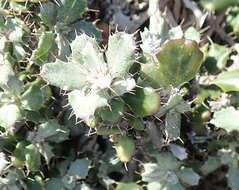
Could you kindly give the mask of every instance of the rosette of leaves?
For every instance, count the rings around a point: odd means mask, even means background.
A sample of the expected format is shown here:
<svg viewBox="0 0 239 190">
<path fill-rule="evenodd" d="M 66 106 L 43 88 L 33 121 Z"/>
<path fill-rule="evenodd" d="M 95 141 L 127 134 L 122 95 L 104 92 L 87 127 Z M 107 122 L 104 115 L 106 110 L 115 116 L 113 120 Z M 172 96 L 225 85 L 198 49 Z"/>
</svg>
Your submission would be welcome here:
<svg viewBox="0 0 239 190">
<path fill-rule="evenodd" d="M 40 13 L 39 15 L 42 21 L 49 30 L 49 31 L 44 32 L 40 35 L 39 40 L 40 40 L 37 48 L 34 52 L 32 56 L 31 61 L 36 64 L 41 65 L 46 62 L 51 60 L 48 59 L 51 54 L 56 48 L 57 45 L 58 53 L 58 57 L 63 60 L 67 61 L 66 57 L 70 55 L 70 43 L 80 32 L 84 32 L 91 36 L 95 36 L 97 38 L 101 38 L 99 33 L 92 23 L 88 22 L 82 20 L 83 15 L 87 7 L 87 0 L 77 0 L 79 1 L 71 0 L 63 0 L 61 1 L 56 1 L 58 4 L 49 1 L 41 4 L 40 9 Z"/>
<path fill-rule="evenodd" d="M 136 85 L 134 78 L 130 75 L 129 70 L 136 58 L 135 49 L 135 43 L 132 35 L 121 32 L 117 32 L 109 37 L 108 49 L 104 54 L 102 49 L 98 45 L 95 39 L 83 34 L 79 35 L 71 44 L 72 53 L 67 62 L 62 61 L 58 59 L 54 62 L 44 64 L 40 74 L 42 78 L 50 84 L 58 87 L 64 90 L 72 90 L 68 94 L 68 100 L 77 118 L 82 119 L 86 121 L 94 116 L 96 110 L 101 107 L 110 106 L 109 103 L 112 99 L 132 90 Z"/>
</svg>

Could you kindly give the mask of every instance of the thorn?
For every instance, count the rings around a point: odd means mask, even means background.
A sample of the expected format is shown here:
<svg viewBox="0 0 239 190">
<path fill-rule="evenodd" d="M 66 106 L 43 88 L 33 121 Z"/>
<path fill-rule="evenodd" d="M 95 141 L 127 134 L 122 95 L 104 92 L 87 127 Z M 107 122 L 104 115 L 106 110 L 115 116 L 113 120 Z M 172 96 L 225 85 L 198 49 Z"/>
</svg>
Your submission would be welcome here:
<svg viewBox="0 0 239 190">
<path fill-rule="evenodd" d="M 124 162 L 124 166 L 127 172 L 128 172 L 128 169 L 127 164 L 128 163 Z"/>
<path fill-rule="evenodd" d="M 46 87 L 50 85 L 51 84 L 47 82 L 47 83 L 40 88 L 41 90 Z"/>
</svg>

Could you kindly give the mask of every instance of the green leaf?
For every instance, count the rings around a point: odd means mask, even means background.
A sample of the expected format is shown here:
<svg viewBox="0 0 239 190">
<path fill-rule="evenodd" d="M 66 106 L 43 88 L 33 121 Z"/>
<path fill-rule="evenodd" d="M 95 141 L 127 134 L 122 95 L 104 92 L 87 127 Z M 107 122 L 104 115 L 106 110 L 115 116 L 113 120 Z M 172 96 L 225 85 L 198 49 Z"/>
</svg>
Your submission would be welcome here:
<svg viewBox="0 0 239 190">
<path fill-rule="evenodd" d="M 124 33 L 125 32 L 119 32 L 112 35 L 109 37 L 108 48 L 106 54 L 108 66 L 114 77 L 123 77 L 128 73 L 130 68 L 134 62 L 135 60 L 135 52 L 136 46 L 133 37 L 133 35 Z"/>
<path fill-rule="evenodd" d="M 14 166 L 19 167 L 23 167 L 25 162 L 25 147 L 27 146 L 27 142 L 23 141 L 21 141 L 17 143 L 16 146 L 15 151 L 14 149 L 13 155 L 11 159 L 12 162 Z"/>
<path fill-rule="evenodd" d="M 85 9 L 86 9 L 87 3 L 87 1 L 85 0 L 63 0 L 61 1 L 61 5 L 58 9 L 58 20 L 60 20 L 64 22 L 69 23 L 73 22 L 78 19 L 80 19 L 83 14 Z"/>
<path fill-rule="evenodd" d="M 13 128 L 15 123 L 22 118 L 22 116 L 21 112 L 19 108 L 16 104 L 5 104 L 1 107 L 0 108 L 0 126 L 5 128 L 7 131 L 11 131 Z"/>
<path fill-rule="evenodd" d="M 69 129 L 65 128 L 64 128 L 60 125 L 59 124 L 57 120 L 53 119 L 54 120 L 49 120 L 49 121 L 44 123 L 40 125 L 39 125 L 38 129 L 34 138 L 35 141 L 40 142 L 47 140 L 53 142 L 58 142 L 63 141 L 67 139 L 68 139 L 69 131 Z"/>
<path fill-rule="evenodd" d="M 198 32 L 194 27 L 190 27 L 185 31 L 184 36 L 184 38 L 189 40 L 193 40 L 197 42 L 198 44 L 200 41 L 200 32 Z"/>
<path fill-rule="evenodd" d="M 181 26 L 180 25 L 175 27 L 174 27 L 169 30 L 168 35 L 168 40 L 182 39 L 183 37 L 183 32 Z"/>
<path fill-rule="evenodd" d="M 130 161 L 132 157 L 135 153 L 135 148 L 136 150 L 134 139 L 131 138 L 126 136 L 122 136 L 117 139 L 117 142 L 114 148 L 115 148 L 117 155 L 120 160 L 121 161 L 126 163 Z"/>
<path fill-rule="evenodd" d="M 51 179 L 47 181 L 46 186 L 46 190 L 64 190 L 64 185 L 61 179 L 59 178 L 51 178 Z"/>
<path fill-rule="evenodd" d="M 40 15 L 39 15 L 44 24 L 48 25 L 46 26 L 51 26 L 55 25 L 56 21 L 57 11 L 57 7 L 54 3 L 50 2 L 46 2 L 48 3 L 42 3 L 40 7 Z"/>
<path fill-rule="evenodd" d="M 140 119 L 132 117 L 128 117 L 127 120 L 128 118 L 128 122 L 130 126 L 130 127 L 134 128 L 136 130 L 144 130 L 145 127 L 143 121 Z"/>
<path fill-rule="evenodd" d="M 231 52 L 230 48 L 229 48 L 225 46 L 214 43 L 212 44 L 211 44 L 208 52 L 206 60 L 206 64 L 209 64 L 215 66 L 220 70 L 224 69 L 225 68 L 227 63 L 229 59 L 229 56 Z"/>
<path fill-rule="evenodd" d="M 45 32 L 44 32 L 40 35 L 37 49 L 34 50 L 30 59 L 34 64 L 41 65 L 48 61 L 50 54 L 51 56 L 53 45 L 54 47 L 55 40 L 53 32 L 49 31 Z"/>
<path fill-rule="evenodd" d="M 41 143 L 37 144 L 37 146 L 39 149 L 39 151 L 43 157 L 44 157 L 47 163 L 48 165 L 52 157 L 54 157 L 54 153 L 52 151 L 53 147 L 48 144 L 50 143 L 43 142 L 45 143 Z"/>
<path fill-rule="evenodd" d="M 120 102 L 122 101 L 116 100 L 112 100 L 109 106 L 110 107 L 106 107 L 100 110 L 100 112 L 99 112 L 101 117 L 103 121 L 115 122 L 119 120 L 122 116 L 124 111 L 124 103 Z"/>
<path fill-rule="evenodd" d="M 21 102 L 24 109 L 35 111 L 39 110 L 49 98 L 51 94 L 50 88 L 48 87 L 46 87 L 42 88 L 40 84 L 39 85 L 38 81 L 29 84 L 29 86 L 22 95 L 21 98 Z"/>
<path fill-rule="evenodd" d="M 76 183 L 76 178 L 73 176 L 66 175 L 62 177 L 62 182 L 63 180 L 64 185 L 66 188 L 67 189 L 73 189 L 75 187 Z"/>
<path fill-rule="evenodd" d="M 142 174 L 142 180 L 149 183 L 153 183 L 159 181 L 159 178 L 161 182 L 161 180 L 165 180 L 166 179 L 166 175 L 167 175 L 165 171 L 165 170 L 162 169 L 158 164 L 154 163 L 147 163 L 143 165 L 144 167 L 144 172 Z"/>
<path fill-rule="evenodd" d="M 237 110 L 233 107 L 228 107 L 218 111 L 216 111 L 213 116 L 213 119 L 209 122 L 211 123 L 218 127 L 222 128 L 229 132 L 233 131 L 234 130 L 239 130 L 239 125 L 238 127 L 239 119 L 239 110 Z"/>
<path fill-rule="evenodd" d="M 202 62 L 203 56 L 202 52 L 200 51 L 196 42 L 189 40 L 170 40 L 169 42 L 163 45 L 161 51 L 156 55 L 157 59 L 157 63 L 142 64 L 142 77 L 151 84 L 153 88 L 167 87 L 171 85 L 176 87 L 194 78 L 200 67 Z"/>
<path fill-rule="evenodd" d="M 178 173 L 177 174 L 177 175 L 182 182 L 192 186 L 194 185 L 198 185 L 200 177 L 199 175 L 192 170 L 192 168 L 188 168 L 182 167 Z"/>
<path fill-rule="evenodd" d="M 218 78 L 212 82 L 214 84 L 220 87 L 223 91 L 227 92 L 232 91 L 239 91 L 239 77 L 238 79 L 239 73 L 239 69 L 234 70 L 225 72 L 224 72 L 218 76 Z"/>
<path fill-rule="evenodd" d="M 181 122 L 181 113 L 180 113 L 173 111 L 169 111 L 166 115 L 165 126 L 166 132 L 167 130 L 168 139 L 171 141 L 177 140 L 180 136 Z"/>
<path fill-rule="evenodd" d="M 234 168 L 230 167 L 227 175 L 228 182 L 228 186 L 232 189 L 230 190 L 238 190 L 239 188 L 239 180 L 238 182 L 239 176 L 239 172 L 238 168 Z"/>
<path fill-rule="evenodd" d="M 42 69 L 40 74 L 43 79 L 52 85 L 54 85 L 63 89 L 64 90 L 70 90 L 79 89 L 85 86 L 87 81 L 85 71 L 80 64 L 77 64 L 67 63 L 60 60 L 56 60 L 56 62 L 52 63 L 47 63 L 43 65 Z"/>
<path fill-rule="evenodd" d="M 180 163 L 171 153 L 167 152 L 163 152 L 158 154 L 157 153 L 156 157 L 159 167 L 161 167 L 161 169 L 166 170 L 173 170 L 177 169 L 180 165 Z"/>
<path fill-rule="evenodd" d="M 67 33 L 71 32 L 70 31 L 70 27 L 65 25 L 64 23 L 58 23 L 57 21 L 57 23 L 54 28 L 55 28 L 56 34 L 56 36 L 55 41 L 57 46 L 58 52 L 58 59 L 62 60 L 63 61 L 67 61 L 67 59 L 70 55 L 70 41 L 68 40 Z"/>
<path fill-rule="evenodd" d="M 227 22 L 232 28 L 234 33 L 238 36 L 239 36 L 239 25 L 238 21 L 239 17 L 239 7 L 237 6 L 238 7 L 234 7 L 234 10 L 233 8 L 229 14 L 228 14 L 226 18 Z"/>
<path fill-rule="evenodd" d="M 74 30 L 74 35 L 76 31 L 79 36 L 80 33 L 84 33 L 88 35 L 89 36 L 95 37 L 98 42 L 101 38 L 101 32 L 97 29 L 93 23 L 84 21 L 82 21 L 84 20 L 77 22 L 73 24 L 72 25 L 73 29 L 74 27 L 75 32 Z"/>
<path fill-rule="evenodd" d="M 41 164 L 40 154 L 38 149 L 35 145 L 31 144 L 25 147 L 25 156 L 26 162 L 25 160 L 27 168 L 33 171 L 38 171 Z"/>
<path fill-rule="evenodd" d="M 132 111 L 138 116 L 142 117 L 154 114 L 155 113 L 160 110 L 160 95 L 151 88 L 147 87 L 145 88 L 136 88 L 133 94 L 126 94 L 124 97 L 125 102 L 126 102 Z"/>
<path fill-rule="evenodd" d="M 204 175 L 206 175 L 212 172 L 221 166 L 220 158 L 219 157 L 215 157 L 209 156 L 208 160 L 204 163 L 200 170 L 201 170 Z"/>
<path fill-rule="evenodd" d="M 87 177 L 89 170 L 90 164 L 91 166 L 91 161 L 86 159 L 78 159 L 76 160 L 72 162 L 71 162 L 69 170 L 67 172 L 68 175 L 76 177 L 76 179 L 85 179 Z"/>
<path fill-rule="evenodd" d="M 117 190 L 126 190 L 124 189 L 131 190 L 142 190 L 142 187 L 134 183 L 118 183 L 116 189 Z"/>
<path fill-rule="evenodd" d="M 23 88 L 23 83 L 18 78 L 15 74 L 12 67 L 13 67 L 13 61 L 14 61 L 12 57 L 11 57 L 8 53 L 4 55 L 6 56 L 2 56 L 0 53 L 0 59 L 2 63 L 1 65 L 0 63 L 0 87 L 7 91 L 11 92 L 17 95 L 18 95 L 22 92 Z"/>
</svg>

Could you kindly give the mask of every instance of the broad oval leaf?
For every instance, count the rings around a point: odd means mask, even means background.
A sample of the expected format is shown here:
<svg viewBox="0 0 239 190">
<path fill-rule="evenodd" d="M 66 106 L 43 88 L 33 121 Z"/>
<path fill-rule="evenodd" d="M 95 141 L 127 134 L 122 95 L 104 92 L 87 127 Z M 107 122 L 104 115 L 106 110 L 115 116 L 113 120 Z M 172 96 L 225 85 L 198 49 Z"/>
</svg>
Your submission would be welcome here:
<svg viewBox="0 0 239 190">
<path fill-rule="evenodd" d="M 189 40 L 171 40 L 163 46 L 160 52 L 156 56 L 157 60 L 155 61 L 158 63 L 142 64 L 142 77 L 151 84 L 153 88 L 168 87 L 170 84 L 176 87 L 194 78 L 200 67 L 203 59 L 203 54 L 200 50 L 196 42 Z"/>
<path fill-rule="evenodd" d="M 136 88 L 135 92 L 134 92 L 131 94 L 126 94 L 124 98 L 125 101 L 128 105 L 131 110 L 138 116 L 142 117 L 154 114 L 155 113 L 160 110 L 160 103 L 161 103 L 160 99 L 160 95 L 151 88 L 147 87 L 145 88 Z"/>
</svg>

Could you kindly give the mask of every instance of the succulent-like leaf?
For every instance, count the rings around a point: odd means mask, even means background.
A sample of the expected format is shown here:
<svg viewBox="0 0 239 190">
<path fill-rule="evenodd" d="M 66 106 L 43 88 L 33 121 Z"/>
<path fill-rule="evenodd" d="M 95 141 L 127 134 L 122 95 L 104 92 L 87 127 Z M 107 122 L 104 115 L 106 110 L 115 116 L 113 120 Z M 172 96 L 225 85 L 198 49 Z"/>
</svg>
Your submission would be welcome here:
<svg viewBox="0 0 239 190">
<path fill-rule="evenodd" d="M 46 190 L 57 190 L 65 188 L 63 183 L 61 179 L 59 178 L 51 178 L 51 179 L 47 181 L 46 186 Z"/>
<path fill-rule="evenodd" d="M 128 118 L 128 122 L 130 126 L 130 127 L 134 128 L 136 130 L 144 130 L 144 128 L 145 128 L 143 123 L 140 119 L 132 117 L 130 117 Z"/>
<path fill-rule="evenodd" d="M 164 44 L 160 52 L 156 55 L 158 63 L 142 64 L 142 72 L 143 78 L 151 83 L 152 87 L 156 88 L 165 87 L 172 85 L 176 87 L 190 80 L 195 76 L 199 69 L 201 65 L 203 57 L 202 53 L 197 46 L 196 42 L 189 40 L 172 40 L 165 44 Z"/>
<path fill-rule="evenodd" d="M 82 14 L 83 14 L 85 9 L 86 9 L 87 1 L 85 0 L 62 0 L 61 3 L 61 5 L 58 10 L 58 19 L 68 23 L 70 23 L 80 18 L 81 18 Z"/>
<path fill-rule="evenodd" d="M 45 159 L 47 163 L 48 165 L 49 163 L 52 158 L 53 156 L 54 158 L 54 154 L 52 150 L 53 148 L 52 146 L 45 142 L 46 143 L 40 143 L 36 145 L 38 147 L 39 151 L 41 154 Z"/>
<path fill-rule="evenodd" d="M 110 103 L 109 107 L 106 107 L 100 110 L 99 113 L 103 121 L 115 122 L 119 120 L 122 116 L 124 111 L 124 103 L 118 100 L 112 100 Z"/>
<path fill-rule="evenodd" d="M 136 47 L 135 43 L 133 39 L 133 35 L 124 33 L 123 32 L 119 32 L 109 37 L 108 48 L 106 53 L 108 66 L 111 72 L 113 73 L 114 77 L 123 77 L 128 73 L 130 68 L 134 62 L 135 60 L 135 51 Z"/>
<path fill-rule="evenodd" d="M 34 171 L 38 171 L 41 164 L 41 162 L 40 153 L 38 149 L 35 145 L 31 144 L 25 147 L 25 159 L 26 165 L 28 169 Z"/>
<path fill-rule="evenodd" d="M 43 32 L 39 38 L 39 41 L 37 49 L 33 51 L 31 58 L 31 60 L 34 64 L 41 65 L 46 62 L 48 61 L 50 54 L 55 42 L 54 38 L 54 34 L 50 31 L 46 32 Z"/>
<path fill-rule="evenodd" d="M 179 113 L 174 111 L 170 111 L 166 114 L 165 129 L 166 130 L 168 135 L 168 139 L 171 141 L 172 139 L 172 141 L 178 139 L 180 137 L 181 121 L 181 113 Z"/>
<path fill-rule="evenodd" d="M 40 15 L 39 15 L 45 25 L 46 24 L 47 26 L 51 26 L 55 25 L 56 21 L 57 11 L 57 7 L 54 3 L 50 2 L 46 2 L 48 3 L 42 3 L 42 5 L 40 7 Z"/>
<path fill-rule="evenodd" d="M 97 108 L 103 107 L 108 105 L 107 100 L 107 99 L 103 93 L 98 91 L 92 91 L 88 93 L 86 93 L 83 91 L 78 90 L 74 90 L 68 94 L 68 100 L 76 116 L 77 117 L 85 120 L 94 115 L 95 112 Z"/>
<path fill-rule="evenodd" d="M 198 44 L 200 41 L 200 32 L 198 32 L 194 27 L 190 27 L 185 31 L 184 36 L 184 38 L 189 40 L 193 40 L 197 42 Z"/>
<path fill-rule="evenodd" d="M 104 72 L 106 71 L 106 64 L 104 61 L 103 55 L 95 39 L 90 37 L 85 34 L 80 34 L 82 35 L 77 36 L 75 40 L 71 43 L 72 57 L 72 62 L 75 62 L 79 64 L 84 64 L 85 68 L 85 70 L 99 72 L 101 71 Z"/>
<path fill-rule="evenodd" d="M 117 139 L 117 145 L 116 143 L 115 148 L 118 158 L 123 162 L 129 162 L 131 159 L 135 152 L 135 143 L 133 139 L 129 137 L 125 136 L 122 136 Z"/>
<path fill-rule="evenodd" d="M 239 181 L 238 183 L 239 176 L 239 172 L 238 168 L 234 168 L 230 167 L 227 175 L 228 182 L 228 186 L 233 190 L 235 190 L 239 189 Z"/>
<path fill-rule="evenodd" d="M 15 74 L 12 67 L 12 63 L 13 59 L 9 54 L 5 54 L 5 56 L 2 56 L 0 53 L 0 59 L 2 63 L 0 65 L 0 87 L 7 91 L 11 92 L 17 95 L 18 95 L 22 92 L 23 84 L 18 78 Z"/>
<path fill-rule="evenodd" d="M 177 175 L 181 181 L 189 185 L 198 185 L 200 177 L 197 173 L 192 170 L 192 168 L 188 168 L 182 167 L 178 173 L 177 174 Z"/>
<path fill-rule="evenodd" d="M 212 172 L 221 166 L 220 158 L 217 156 L 209 156 L 207 161 L 205 161 L 205 162 L 201 168 L 200 169 L 204 175 L 206 175 Z"/>
<path fill-rule="evenodd" d="M 91 161 L 86 159 L 78 159 L 74 161 L 70 164 L 70 167 L 68 171 L 67 170 L 67 174 L 70 176 L 74 176 L 77 179 L 85 179 L 88 174 L 89 168 L 91 164 Z"/>
<path fill-rule="evenodd" d="M 238 36 L 239 36 L 239 22 L 238 24 L 239 16 L 239 7 L 237 6 L 238 7 L 234 7 L 234 9 L 228 14 L 226 18 L 227 22 L 232 28 L 234 33 Z"/>
<path fill-rule="evenodd" d="M 49 87 L 43 88 L 41 88 L 41 86 L 37 81 L 33 83 L 29 85 L 29 86 L 26 90 L 22 95 L 21 97 L 21 101 L 23 108 L 30 110 L 36 111 L 40 109 L 43 105 L 49 98 L 51 94 L 50 88 Z"/>
<path fill-rule="evenodd" d="M 34 138 L 34 140 L 38 142 L 42 142 L 46 140 L 53 142 L 57 142 L 64 140 L 68 139 L 67 138 L 63 139 L 61 137 L 62 132 L 64 135 L 65 133 L 64 137 L 68 135 L 69 135 L 69 130 L 65 130 L 57 121 L 58 120 L 50 120 L 47 122 L 43 123 L 40 125 L 39 125 L 38 129 Z M 54 141 L 54 137 L 59 137 L 59 140 L 55 141 Z"/>
<path fill-rule="evenodd" d="M 211 44 L 208 52 L 207 55 L 205 62 L 206 66 L 207 67 L 209 71 L 213 72 L 217 72 L 219 68 L 220 71 L 221 70 L 225 68 L 227 63 L 229 59 L 229 56 L 231 52 L 231 49 L 225 46 L 214 43 L 212 44 Z"/>
<path fill-rule="evenodd" d="M 160 107 L 160 95 L 151 88 L 147 87 L 148 88 L 136 88 L 134 93 L 132 94 L 126 94 L 124 97 L 125 102 L 129 105 L 130 109 L 138 116 L 142 117 L 146 116 L 151 115 L 159 111 Z"/>
<path fill-rule="evenodd" d="M 64 90 L 70 90 L 79 89 L 85 86 L 87 82 L 86 75 L 85 77 L 86 74 L 81 64 L 73 64 L 64 62 L 60 60 L 56 60 L 56 62 L 52 63 L 48 63 L 43 65 L 42 69 L 40 74 L 42 78 L 50 84 L 61 88 Z"/>
<path fill-rule="evenodd" d="M 16 104 L 6 104 L 1 107 L 0 108 L 0 126 L 4 127 L 7 130 L 11 131 L 11 128 L 15 126 L 13 125 L 19 120 L 23 117 L 22 116 L 21 112 L 19 108 Z"/>
<path fill-rule="evenodd" d="M 223 91 L 227 92 L 232 91 L 239 91 L 239 69 L 234 70 L 225 72 L 224 72 L 218 76 L 218 78 L 211 83 L 215 84 L 220 87 Z"/>
<path fill-rule="evenodd" d="M 126 190 L 124 189 L 131 190 L 142 190 L 143 188 L 135 183 L 119 183 L 116 188 L 116 190 Z"/>
</svg>

